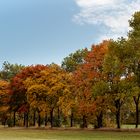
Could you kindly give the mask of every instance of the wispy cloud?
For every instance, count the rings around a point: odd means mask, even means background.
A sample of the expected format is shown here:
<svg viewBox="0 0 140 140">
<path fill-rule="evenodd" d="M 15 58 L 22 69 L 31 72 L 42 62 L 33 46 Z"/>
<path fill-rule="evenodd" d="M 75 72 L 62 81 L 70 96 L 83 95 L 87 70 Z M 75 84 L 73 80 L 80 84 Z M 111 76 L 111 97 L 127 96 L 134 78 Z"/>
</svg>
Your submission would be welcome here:
<svg viewBox="0 0 140 140">
<path fill-rule="evenodd" d="M 140 0 L 75 0 L 75 1 L 77 5 L 80 9 L 79 13 L 75 14 L 73 18 L 74 21 L 79 24 L 87 24 L 100 25 L 105 26 L 105 30 L 103 35 L 102 33 L 101 39 L 113 38 L 115 39 L 121 36 L 126 36 L 129 28 L 129 25 L 128 20 L 131 19 L 132 14 L 136 11 L 140 10 Z"/>
</svg>

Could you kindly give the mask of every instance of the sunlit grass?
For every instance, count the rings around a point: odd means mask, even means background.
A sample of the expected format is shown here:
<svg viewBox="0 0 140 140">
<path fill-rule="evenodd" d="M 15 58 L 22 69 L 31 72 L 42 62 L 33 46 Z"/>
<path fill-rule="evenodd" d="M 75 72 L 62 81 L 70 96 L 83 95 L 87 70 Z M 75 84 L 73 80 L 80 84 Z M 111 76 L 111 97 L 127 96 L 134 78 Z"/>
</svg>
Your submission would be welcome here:
<svg viewBox="0 0 140 140">
<path fill-rule="evenodd" d="M 91 131 L 85 130 L 50 130 L 46 129 L 42 130 L 32 129 L 12 129 L 6 128 L 4 129 L 0 129 L 0 140 L 105 140 L 139 140 L 140 138 L 140 133 L 138 132 L 115 132 L 103 131 L 99 131 L 89 130 Z"/>
<path fill-rule="evenodd" d="M 131 129 L 135 128 L 135 125 L 131 125 L 127 124 L 126 125 L 122 125 L 121 128 Z M 139 125 L 138 128 L 140 128 Z"/>
</svg>

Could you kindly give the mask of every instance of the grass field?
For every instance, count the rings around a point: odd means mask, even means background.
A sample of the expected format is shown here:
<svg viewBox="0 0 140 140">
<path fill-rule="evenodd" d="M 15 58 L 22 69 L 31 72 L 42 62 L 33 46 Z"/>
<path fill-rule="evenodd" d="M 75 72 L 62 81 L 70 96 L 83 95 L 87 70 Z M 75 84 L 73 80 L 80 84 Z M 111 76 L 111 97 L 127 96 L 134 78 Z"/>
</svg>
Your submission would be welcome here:
<svg viewBox="0 0 140 140">
<path fill-rule="evenodd" d="M 74 130 L 45 130 L 21 129 L 0 129 L 0 140 L 140 140 L 140 132 L 117 132 L 99 131 L 94 131 Z"/>
</svg>

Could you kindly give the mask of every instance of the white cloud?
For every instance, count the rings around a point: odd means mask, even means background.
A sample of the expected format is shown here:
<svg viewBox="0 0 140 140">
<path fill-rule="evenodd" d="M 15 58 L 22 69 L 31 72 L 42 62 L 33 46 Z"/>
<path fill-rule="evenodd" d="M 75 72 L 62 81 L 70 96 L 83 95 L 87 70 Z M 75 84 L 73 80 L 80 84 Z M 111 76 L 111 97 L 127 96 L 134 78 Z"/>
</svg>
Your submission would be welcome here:
<svg viewBox="0 0 140 140">
<path fill-rule="evenodd" d="M 129 28 L 129 25 L 128 20 L 131 19 L 132 14 L 136 11 L 140 10 L 140 0 L 132 0 L 134 1 L 126 0 L 75 0 L 75 1 L 77 5 L 80 9 L 80 12 L 73 16 L 75 17 L 73 19 L 76 23 L 81 24 L 90 24 L 104 26 L 106 27 L 106 30 L 104 30 L 104 33 L 101 38 L 103 37 L 108 38 L 114 38 L 116 39 L 117 37 L 126 36 Z"/>
<path fill-rule="evenodd" d="M 105 5 L 110 4 L 114 3 L 114 0 L 76 0 L 77 5 L 81 7 L 90 7 L 98 5 L 104 5 L 107 4 Z"/>
</svg>

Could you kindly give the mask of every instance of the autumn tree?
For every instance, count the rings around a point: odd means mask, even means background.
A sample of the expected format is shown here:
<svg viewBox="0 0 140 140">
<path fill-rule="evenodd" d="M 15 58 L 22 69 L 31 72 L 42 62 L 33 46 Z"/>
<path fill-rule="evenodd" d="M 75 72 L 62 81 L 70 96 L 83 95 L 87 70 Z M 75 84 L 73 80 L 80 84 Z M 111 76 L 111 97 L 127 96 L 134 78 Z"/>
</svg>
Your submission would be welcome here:
<svg viewBox="0 0 140 140">
<path fill-rule="evenodd" d="M 62 97 L 64 93 L 68 91 L 67 87 L 68 85 L 66 80 L 67 78 L 66 72 L 57 65 L 53 64 L 54 65 L 50 65 L 48 70 L 47 71 L 43 71 L 42 74 L 45 79 L 44 78 L 44 83 L 48 88 L 49 89 L 48 94 L 47 102 L 50 109 L 51 126 L 53 127 L 54 124 L 53 117 L 54 110 L 57 109 L 58 111 L 58 119 L 60 119 L 60 106 L 61 102 L 60 101 L 60 97 Z"/>
<path fill-rule="evenodd" d="M 47 106 L 47 96 L 48 90 L 47 86 L 46 86 L 43 84 L 36 84 L 38 83 L 34 84 L 33 85 L 28 87 L 27 92 L 27 100 L 29 104 L 31 112 L 33 109 L 35 114 L 37 110 L 38 116 L 38 124 L 39 128 L 41 125 L 41 121 L 42 113 L 45 117 L 48 107 Z M 34 118 L 34 126 L 35 124 L 35 116 Z"/>
<path fill-rule="evenodd" d="M 27 89 L 25 85 L 24 86 L 24 82 L 27 78 L 32 77 L 38 77 L 38 73 L 43 70 L 46 69 L 46 66 L 42 65 L 38 65 L 32 66 L 34 65 L 26 67 L 12 79 L 10 84 L 11 90 L 11 98 L 10 103 L 11 109 L 14 113 L 14 117 L 16 112 L 23 112 L 26 119 L 23 119 L 27 121 L 24 121 L 24 126 L 26 122 L 26 124 L 27 128 L 28 126 L 28 117 L 29 109 L 29 105 L 27 101 Z M 14 127 L 15 125 L 15 118 L 14 120 Z"/>
<path fill-rule="evenodd" d="M 37 109 L 39 113 L 44 112 L 50 113 L 50 119 L 51 127 L 55 126 L 54 125 L 54 121 L 57 121 L 55 120 L 54 119 L 54 112 L 57 112 L 58 120 L 59 121 L 60 121 L 60 113 L 63 107 L 62 106 L 64 105 L 62 101 L 62 97 L 65 93 L 65 95 L 69 92 L 68 83 L 68 77 L 67 72 L 55 64 L 50 64 L 52 65 L 48 65 L 47 69 L 40 71 L 40 76 L 36 77 L 31 77 L 26 79 L 24 83 L 26 85 L 27 89 L 27 100 L 31 108 Z M 61 97 L 61 101 L 60 99 Z M 57 122 L 59 123 L 61 122 Z M 57 124 L 59 125 L 61 124 Z"/>
<path fill-rule="evenodd" d="M 71 77 L 73 75 L 73 71 L 74 73 L 75 71 L 80 65 L 84 63 L 84 59 L 86 56 L 88 51 L 85 47 L 85 49 L 78 50 L 73 53 L 69 54 L 69 56 L 65 57 L 63 61 L 62 60 L 62 64 L 61 67 L 66 70 L 66 71 L 70 73 Z M 71 105 L 71 109 L 70 113 L 71 111 L 70 119 L 71 123 L 70 121 L 71 127 L 73 127 L 74 115 L 75 105 L 74 107 L 75 101 L 75 92 L 73 88 L 71 88 L 71 96 L 69 96 L 69 99 L 72 104 L 71 103 L 72 107 Z M 71 85 L 72 87 L 72 82 Z"/>
<path fill-rule="evenodd" d="M 74 123 L 74 117 L 76 113 L 75 110 L 76 112 L 75 106 L 76 108 L 76 101 L 75 99 L 76 95 L 74 90 L 74 86 L 72 82 L 73 74 L 65 71 L 64 82 L 65 80 L 65 90 L 63 90 L 63 94 L 59 99 L 58 105 L 59 104 L 63 114 L 64 114 L 64 118 L 70 117 L 70 127 L 73 127 Z"/>
<path fill-rule="evenodd" d="M 95 100 L 98 98 L 95 98 L 93 90 L 92 91 L 94 84 L 104 78 L 103 74 L 102 73 L 103 70 L 102 69 L 104 59 L 104 55 L 105 55 L 107 51 L 108 41 L 104 41 L 104 42 L 98 45 L 93 45 L 91 49 L 87 54 L 86 58 L 85 59 L 85 63 L 82 65 L 75 71 L 74 75 L 75 89 L 76 87 L 75 91 L 77 92 L 78 108 L 79 112 L 83 117 L 83 127 L 86 127 L 87 125 L 87 121 L 89 116 L 95 112 L 97 106 L 95 104 Z M 100 113 L 96 115 L 99 116 L 103 116 L 99 114 L 104 112 L 100 111 Z M 98 127 L 102 126 L 102 124 L 99 126 Z M 101 117 L 100 117 L 101 119 L 103 118 Z M 102 122 L 102 120 L 99 121 Z"/>
<path fill-rule="evenodd" d="M 9 97 L 9 82 L 2 80 L 0 80 L 0 117 L 1 117 L 4 124 L 5 126 L 7 119 L 8 115 L 7 117 L 8 113 L 7 115 L 9 107 L 8 103 L 10 98 Z"/>
</svg>

